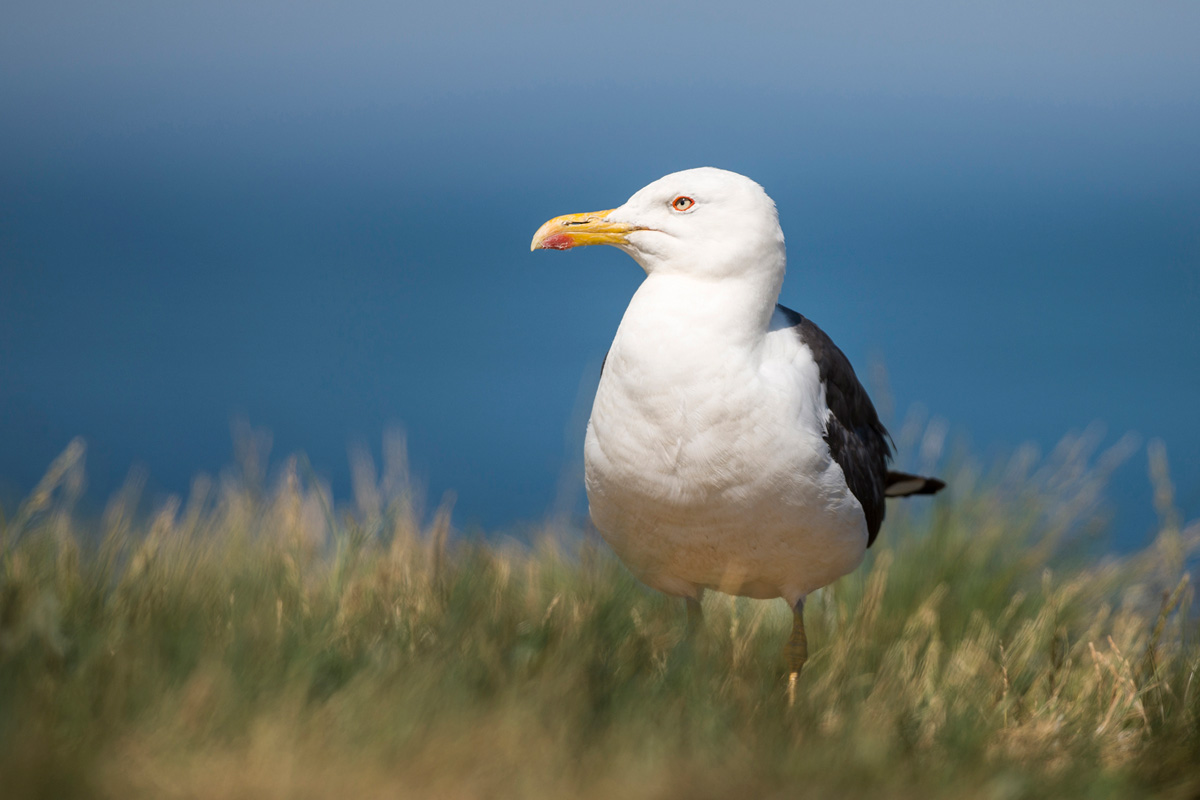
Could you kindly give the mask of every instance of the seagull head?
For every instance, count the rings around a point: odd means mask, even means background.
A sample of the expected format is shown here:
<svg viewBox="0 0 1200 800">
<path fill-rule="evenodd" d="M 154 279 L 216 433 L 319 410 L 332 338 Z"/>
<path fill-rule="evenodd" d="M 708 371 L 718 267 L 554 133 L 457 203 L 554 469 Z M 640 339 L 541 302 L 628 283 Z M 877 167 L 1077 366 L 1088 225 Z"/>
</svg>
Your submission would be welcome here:
<svg viewBox="0 0 1200 800">
<path fill-rule="evenodd" d="M 541 226 L 533 238 L 531 249 L 562 249 L 597 244 L 613 245 L 630 255 L 649 275 L 675 273 L 710 279 L 749 278 L 781 282 L 786 262 L 784 240 L 774 203 L 759 184 L 740 174 L 710 167 L 674 172 L 642 188 L 621 206 L 610 210 L 555 217 Z"/>
</svg>

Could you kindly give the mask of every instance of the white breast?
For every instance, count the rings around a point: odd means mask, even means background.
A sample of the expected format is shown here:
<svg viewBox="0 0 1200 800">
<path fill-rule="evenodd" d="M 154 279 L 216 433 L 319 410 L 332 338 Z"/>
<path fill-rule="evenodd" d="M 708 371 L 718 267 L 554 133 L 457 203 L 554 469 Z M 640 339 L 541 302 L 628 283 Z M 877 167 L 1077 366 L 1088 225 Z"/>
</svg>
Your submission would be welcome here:
<svg viewBox="0 0 1200 800">
<path fill-rule="evenodd" d="M 867 535 L 864 516 L 823 440 L 826 406 L 815 362 L 782 318 L 767 335 L 723 323 L 722 310 L 731 304 L 719 287 L 698 282 L 646 279 L 623 318 L 601 377 L 585 442 L 586 485 L 593 522 L 621 559 L 647 584 L 673 595 L 696 596 L 703 587 L 760 598 L 783 597 L 791 603 L 857 567 L 865 551 Z"/>
</svg>

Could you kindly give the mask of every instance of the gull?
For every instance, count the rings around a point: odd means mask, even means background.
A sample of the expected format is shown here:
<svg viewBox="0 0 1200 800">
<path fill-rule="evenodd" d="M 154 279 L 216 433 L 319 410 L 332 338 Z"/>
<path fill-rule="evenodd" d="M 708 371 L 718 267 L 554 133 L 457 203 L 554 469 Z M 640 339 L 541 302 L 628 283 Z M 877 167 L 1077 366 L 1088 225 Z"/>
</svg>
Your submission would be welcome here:
<svg viewBox="0 0 1200 800">
<path fill-rule="evenodd" d="M 592 522 L 618 557 L 646 586 L 686 599 L 690 630 L 698 626 L 704 590 L 761 599 L 784 598 L 793 609 L 793 628 L 785 648 L 790 700 L 808 653 L 803 614 L 805 597 L 856 569 L 881 528 L 887 497 L 937 493 L 943 481 L 888 470 L 892 453 L 888 433 L 846 356 L 813 321 L 777 303 L 786 269 L 785 243 L 774 202 L 759 184 L 737 173 L 708 167 L 672 173 L 644 187 L 617 209 L 556 217 L 538 228 L 531 250 L 608 244 L 630 255 L 646 273 L 623 316 L 603 366 L 585 438 L 585 483 Z"/>
</svg>

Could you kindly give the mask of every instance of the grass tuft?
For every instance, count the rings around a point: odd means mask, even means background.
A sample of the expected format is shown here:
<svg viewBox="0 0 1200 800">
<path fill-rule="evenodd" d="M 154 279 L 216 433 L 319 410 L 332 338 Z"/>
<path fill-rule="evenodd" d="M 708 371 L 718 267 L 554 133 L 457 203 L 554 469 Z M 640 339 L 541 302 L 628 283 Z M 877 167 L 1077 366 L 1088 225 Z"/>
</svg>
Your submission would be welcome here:
<svg viewBox="0 0 1200 800">
<path fill-rule="evenodd" d="M 364 456 L 355 457 L 355 507 L 340 510 L 300 460 L 286 461 L 272 487 L 252 451 L 239 479 L 197 480 L 187 501 L 172 499 L 150 515 L 139 513 L 136 485 L 114 498 L 102 518 L 90 521 L 72 511 L 83 483 L 83 446 L 73 442 L 22 506 L 0 520 L 0 774 L 5 797 L 647 797 L 895 797 L 899 798 L 1194 797 L 1200 794 L 1200 650 L 1186 565 L 1200 541 L 1200 525 L 1184 525 L 1171 510 L 1164 453 L 1152 446 L 1163 524 L 1146 550 L 1119 558 L 1081 555 L 1081 542 L 1094 527 L 1106 465 L 1083 436 L 1066 442 L 1043 463 L 1022 454 L 990 474 L 967 462 L 952 471 L 946 496 L 923 508 L 897 505 L 863 568 L 810 598 L 806 613 L 811 656 L 790 709 L 781 652 L 791 624 L 786 605 L 708 594 L 701 634 L 686 642 L 683 605 L 639 586 L 601 544 L 550 525 L 533 544 L 460 540 L 451 535 L 448 506 L 425 519 L 407 484 L 402 451 L 381 479 Z"/>
</svg>

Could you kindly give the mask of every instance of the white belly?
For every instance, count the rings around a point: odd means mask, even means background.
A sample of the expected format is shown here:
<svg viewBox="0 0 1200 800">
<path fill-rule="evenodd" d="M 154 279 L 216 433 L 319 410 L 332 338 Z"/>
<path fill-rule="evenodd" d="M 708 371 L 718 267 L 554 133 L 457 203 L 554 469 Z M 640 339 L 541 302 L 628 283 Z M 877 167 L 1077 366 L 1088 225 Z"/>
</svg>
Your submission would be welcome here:
<svg viewBox="0 0 1200 800">
<path fill-rule="evenodd" d="M 664 338 L 647 347 L 647 332 L 630 327 L 628 313 L 609 356 L 596 396 L 585 444 L 586 486 L 593 523 L 620 558 L 646 584 L 670 594 L 695 597 L 704 587 L 759 598 L 783 597 L 792 603 L 854 569 L 861 561 L 868 541 L 864 516 L 823 440 L 824 398 L 810 354 L 786 330 L 768 334 L 766 344 L 749 350 L 723 347 L 720 343 Z"/>
</svg>

